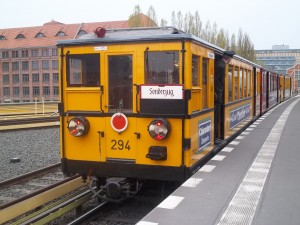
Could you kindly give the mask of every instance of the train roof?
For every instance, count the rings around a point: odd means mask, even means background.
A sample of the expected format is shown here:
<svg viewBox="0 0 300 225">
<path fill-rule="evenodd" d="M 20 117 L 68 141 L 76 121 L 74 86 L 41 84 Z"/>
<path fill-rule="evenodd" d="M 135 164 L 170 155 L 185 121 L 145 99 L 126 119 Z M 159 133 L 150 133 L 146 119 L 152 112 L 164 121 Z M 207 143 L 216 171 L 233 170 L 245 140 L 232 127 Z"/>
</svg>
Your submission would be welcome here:
<svg viewBox="0 0 300 225">
<path fill-rule="evenodd" d="M 202 39 L 191 34 L 189 34 L 174 27 L 168 27 L 150 27 L 134 28 L 112 29 L 105 30 L 105 35 L 102 37 L 97 37 L 96 32 L 93 34 L 86 34 L 77 39 L 65 40 L 58 41 L 57 44 L 58 47 L 68 46 L 87 45 L 103 44 L 118 43 L 126 43 L 149 42 L 168 41 L 189 40 L 195 42 L 204 46 L 212 50 L 217 54 L 222 55 L 225 51 L 225 49 L 221 48 Z M 244 62 L 250 64 L 255 67 L 267 70 L 269 70 L 238 55 L 234 55 L 233 59 L 234 58 Z"/>
<path fill-rule="evenodd" d="M 57 42 L 57 46 L 68 46 L 85 45 L 96 44 L 117 43 L 140 42 L 149 42 L 164 41 L 185 40 L 189 40 L 197 42 L 221 54 L 225 51 L 225 50 L 202 39 L 190 34 L 184 32 L 174 27 L 146 27 L 144 28 L 140 28 L 118 29 L 111 29 L 107 30 L 104 37 L 100 38 L 95 34 L 90 34 L 82 35 L 79 39 L 65 40 Z"/>
</svg>

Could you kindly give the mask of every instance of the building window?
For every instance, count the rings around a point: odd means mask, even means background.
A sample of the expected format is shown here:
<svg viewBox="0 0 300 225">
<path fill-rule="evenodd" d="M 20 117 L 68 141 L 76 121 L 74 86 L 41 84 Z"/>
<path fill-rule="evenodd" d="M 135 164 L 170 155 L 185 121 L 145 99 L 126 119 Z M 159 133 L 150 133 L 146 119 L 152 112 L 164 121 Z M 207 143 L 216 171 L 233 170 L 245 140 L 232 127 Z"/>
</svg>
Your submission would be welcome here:
<svg viewBox="0 0 300 225">
<path fill-rule="evenodd" d="M 42 60 L 42 69 L 49 69 L 49 60 Z"/>
<path fill-rule="evenodd" d="M 14 71 L 19 70 L 19 62 L 12 62 L 12 70 Z"/>
<path fill-rule="evenodd" d="M 58 96 L 59 94 L 59 87 L 57 86 L 53 86 L 53 95 Z"/>
<path fill-rule="evenodd" d="M 42 33 L 40 32 L 38 33 L 37 33 L 35 37 L 38 38 L 42 38 L 46 36 Z"/>
<path fill-rule="evenodd" d="M 56 35 L 57 36 L 66 36 L 66 35 L 63 31 L 59 31 Z"/>
<path fill-rule="evenodd" d="M 42 49 L 42 56 L 44 57 L 48 57 L 49 55 L 49 49 Z"/>
<path fill-rule="evenodd" d="M 3 84 L 9 84 L 9 75 L 7 74 L 8 75 L 3 75 Z"/>
<path fill-rule="evenodd" d="M 10 96 L 10 88 L 8 87 L 3 87 L 3 96 L 6 97 Z"/>
<path fill-rule="evenodd" d="M 58 83 L 59 81 L 59 77 L 58 73 L 53 73 L 53 83 Z"/>
<path fill-rule="evenodd" d="M 29 94 L 29 87 L 23 87 L 23 96 L 28 96 Z"/>
<path fill-rule="evenodd" d="M 22 68 L 23 72 L 24 70 L 28 70 L 29 68 L 29 62 L 27 61 L 23 61 L 22 64 Z"/>
<path fill-rule="evenodd" d="M 29 81 L 29 74 L 22 74 L 22 82 L 24 83 L 28 83 Z"/>
<path fill-rule="evenodd" d="M 19 96 L 19 87 L 13 87 L 13 96 Z"/>
<path fill-rule="evenodd" d="M 2 65 L 2 71 L 4 72 L 8 72 L 9 70 L 9 63 L 7 62 L 3 62 Z"/>
<path fill-rule="evenodd" d="M 52 49 L 52 56 L 57 56 L 58 54 L 58 53 L 57 49 Z"/>
<path fill-rule="evenodd" d="M 39 57 L 39 50 L 37 49 L 33 49 L 35 50 L 31 50 L 31 56 L 34 57 Z"/>
<path fill-rule="evenodd" d="M 46 96 L 50 95 L 50 87 L 48 86 L 43 86 L 43 95 Z"/>
<path fill-rule="evenodd" d="M 52 63 L 52 68 L 53 70 L 57 70 L 58 68 L 58 60 L 53 60 Z"/>
<path fill-rule="evenodd" d="M 3 51 L 2 54 L 2 58 L 4 59 L 9 58 L 9 52 L 7 51 Z"/>
<path fill-rule="evenodd" d="M 26 37 L 22 34 L 18 34 L 15 39 L 22 39 Z"/>
<path fill-rule="evenodd" d="M 34 73 L 33 75 L 32 73 L 32 82 L 39 82 L 39 74 L 38 73 Z"/>
<path fill-rule="evenodd" d="M 39 96 L 40 94 L 40 88 L 37 86 L 33 86 L 32 91 L 33 89 L 33 96 Z"/>
<path fill-rule="evenodd" d="M 39 61 L 32 61 L 32 70 L 39 70 Z"/>
<path fill-rule="evenodd" d="M 19 52 L 17 51 L 12 51 L 12 58 L 18 58 L 19 56 Z"/>
<path fill-rule="evenodd" d="M 50 80 L 50 78 L 49 73 L 43 73 L 43 82 L 49 82 Z"/>
<path fill-rule="evenodd" d="M 0 40 L 6 40 L 6 37 L 2 35 L 0 35 Z"/>
<path fill-rule="evenodd" d="M 12 76 L 13 80 L 14 85 L 15 84 L 19 83 L 19 74 L 13 74 L 13 78 Z"/>
<path fill-rule="evenodd" d="M 88 33 L 84 30 L 80 30 L 78 33 L 78 36 L 80 36 Z"/>
<path fill-rule="evenodd" d="M 21 55 L 23 58 L 27 58 L 28 56 L 28 50 L 23 50 L 21 51 Z"/>
</svg>

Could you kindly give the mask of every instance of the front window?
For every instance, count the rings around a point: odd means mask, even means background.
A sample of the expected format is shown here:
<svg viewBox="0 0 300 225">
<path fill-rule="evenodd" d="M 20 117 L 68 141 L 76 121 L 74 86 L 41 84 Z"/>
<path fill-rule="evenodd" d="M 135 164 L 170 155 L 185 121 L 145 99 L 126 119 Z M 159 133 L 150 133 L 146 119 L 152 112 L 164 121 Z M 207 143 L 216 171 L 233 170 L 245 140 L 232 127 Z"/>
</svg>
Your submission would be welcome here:
<svg viewBox="0 0 300 225">
<path fill-rule="evenodd" d="M 100 82 L 100 58 L 99 54 L 85 54 L 83 55 L 68 55 L 67 58 L 67 80 L 68 86 L 84 86 L 88 87 L 99 86 Z"/>
<path fill-rule="evenodd" d="M 132 110 L 132 85 L 133 87 L 132 80 L 132 55 L 116 55 L 114 56 L 109 56 L 108 60 L 109 64 L 109 100 L 110 110 L 117 109 Z"/>
<path fill-rule="evenodd" d="M 167 51 L 153 52 L 145 51 L 145 83 L 148 84 L 179 84 L 179 52 L 177 51 Z"/>
</svg>

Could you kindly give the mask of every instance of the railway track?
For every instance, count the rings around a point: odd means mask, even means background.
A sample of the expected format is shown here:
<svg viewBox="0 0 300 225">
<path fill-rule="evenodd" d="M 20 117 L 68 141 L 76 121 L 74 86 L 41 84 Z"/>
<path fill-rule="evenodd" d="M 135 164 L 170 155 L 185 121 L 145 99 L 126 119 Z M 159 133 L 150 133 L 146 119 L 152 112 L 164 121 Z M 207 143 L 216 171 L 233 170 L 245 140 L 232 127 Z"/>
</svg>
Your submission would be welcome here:
<svg viewBox="0 0 300 225">
<path fill-rule="evenodd" d="M 59 116 L 55 115 L 57 116 L 45 116 L 39 117 L 23 118 L 19 116 L 18 118 L 14 117 L 7 118 L 6 120 L 3 120 L 3 117 L 0 121 L 0 126 L 6 126 L 17 125 L 26 124 L 39 123 L 54 122 L 58 122 L 59 120 Z"/>
<path fill-rule="evenodd" d="M 59 174 L 58 164 L 50 168 L 37 171 L 33 173 L 27 174 L 21 177 L 5 181 L 0 183 L 0 199 L 4 199 L 6 193 L 17 190 L 22 193 L 27 193 L 22 195 L 13 200 L 5 203 L 2 202 L 0 206 L 0 224 L 46 224 L 50 222 L 53 224 L 115 224 L 135 224 L 148 213 L 158 204 L 163 200 L 161 190 L 157 184 L 147 183 L 138 195 L 121 203 L 100 202 L 94 196 L 89 187 L 89 183 L 83 183 L 81 177 L 77 176 L 65 179 L 52 175 Z M 27 187 L 35 184 L 38 188 L 42 185 L 36 185 L 39 180 L 39 184 L 43 183 L 46 179 L 45 177 L 57 177 L 52 185 L 50 184 L 38 190 Z M 177 187 L 173 185 L 165 193 L 164 198 Z M 20 186 L 22 186 L 22 192 Z"/>
<path fill-rule="evenodd" d="M 64 176 L 60 170 L 60 164 L 56 164 L 9 180 L 0 182 L 0 224 L 4 223 L 13 219 L 31 210 L 33 210 L 57 198 L 62 195 L 68 194 L 75 189 L 81 187 L 85 185 L 79 177 L 80 176 L 76 176 L 69 178 L 64 177 Z"/>
</svg>

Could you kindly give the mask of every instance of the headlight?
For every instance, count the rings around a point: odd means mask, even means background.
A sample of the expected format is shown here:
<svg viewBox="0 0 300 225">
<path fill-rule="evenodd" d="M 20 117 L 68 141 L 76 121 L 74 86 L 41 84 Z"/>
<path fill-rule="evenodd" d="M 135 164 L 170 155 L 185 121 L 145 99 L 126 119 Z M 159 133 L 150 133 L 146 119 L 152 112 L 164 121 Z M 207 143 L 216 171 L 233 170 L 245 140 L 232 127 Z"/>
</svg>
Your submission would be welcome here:
<svg viewBox="0 0 300 225">
<path fill-rule="evenodd" d="M 68 124 L 68 129 L 70 134 L 73 136 L 77 137 L 82 136 L 88 133 L 90 126 L 88 120 L 84 117 L 78 116 L 80 117 L 75 117 L 70 120 Z"/>
<path fill-rule="evenodd" d="M 156 119 L 152 121 L 148 127 L 148 131 L 151 137 L 156 140 L 162 140 L 166 139 L 169 135 L 171 130 L 171 127 L 168 121 L 163 119 Z"/>
</svg>

